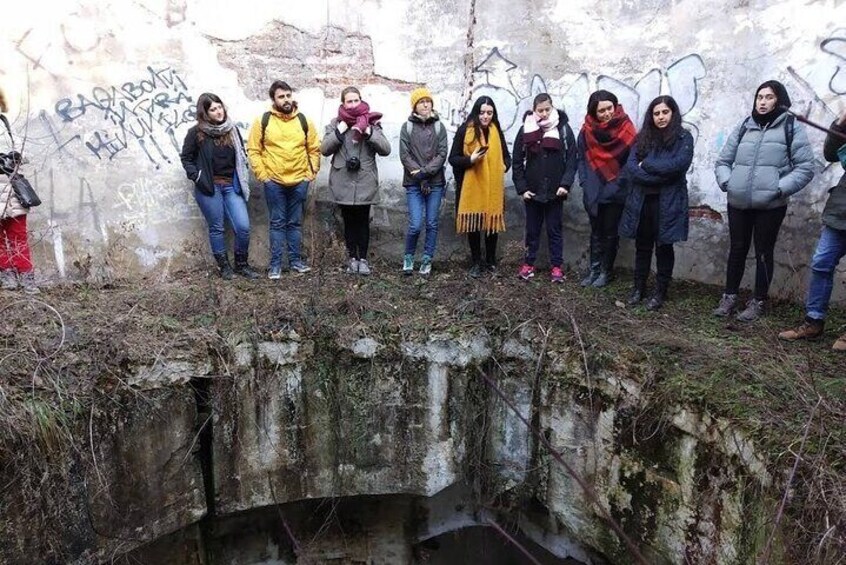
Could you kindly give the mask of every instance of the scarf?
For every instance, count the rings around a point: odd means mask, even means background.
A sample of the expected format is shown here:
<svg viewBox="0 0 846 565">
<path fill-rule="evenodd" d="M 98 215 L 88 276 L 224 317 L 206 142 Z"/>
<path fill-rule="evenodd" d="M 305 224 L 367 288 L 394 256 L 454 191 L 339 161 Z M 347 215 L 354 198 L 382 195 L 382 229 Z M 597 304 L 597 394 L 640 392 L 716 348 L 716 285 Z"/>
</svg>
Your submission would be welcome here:
<svg viewBox="0 0 846 565">
<path fill-rule="evenodd" d="M 213 124 L 206 122 L 198 122 L 199 129 L 206 135 L 213 138 L 221 138 L 228 135 L 230 139 L 231 145 L 234 149 L 236 158 L 236 175 L 244 200 L 249 201 L 250 194 L 249 181 L 249 172 L 248 161 L 240 135 L 227 115 L 226 120 L 219 124 Z"/>
<path fill-rule="evenodd" d="M 487 145 L 488 150 L 486 155 L 465 171 L 456 219 L 456 232 L 461 233 L 483 231 L 489 234 L 505 231 L 504 214 L 504 180 L 505 166 L 503 162 L 502 137 L 494 123 L 489 126 L 488 139 L 477 139 L 471 122 L 465 132 L 463 146 L 463 156 L 469 156 L 478 148 Z"/>
<path fill-rule="evenodd" d="M 359 105 L 352 109 L 348 109 L 341 105 L 338 111 L 338 120 L 344 122 L 349 126 L 353 133 L 353 140 L 359 143 L 363 138 L 364 132 L 368 126 L 374 126 L 379 124 L 382 114 L 377 112 L 371 113 L 369 106 L 366 102 L 362 100 Z"/>
<path fill-rule="evenodd" d="M 544 149 L 548 149 L 554 151 L 561 150 L 563 146 L 558 127 L 559 123 L 559 114 L 557 110 L 553 109 L 548 118 L 544 120 L 539 120 L 537 114 L 530 112 L 525 116 L 523 127 L 523 140 L 527 151 L 534 153 L 539 153 Z"/>
<path fill-rule="evenodd" d="M 637 133 L 635 126 L 624 110 L 622 105 L 617 104 L 613 117 L 608 122 L 602 123 L 589 114 L 585 115 L 585 121 L 582 131 L 586 145 L 585 158 L 588 165 L 606 184 L 616 179 L 626 160 L 629 152 L 635 142 Z"/>
</svg>

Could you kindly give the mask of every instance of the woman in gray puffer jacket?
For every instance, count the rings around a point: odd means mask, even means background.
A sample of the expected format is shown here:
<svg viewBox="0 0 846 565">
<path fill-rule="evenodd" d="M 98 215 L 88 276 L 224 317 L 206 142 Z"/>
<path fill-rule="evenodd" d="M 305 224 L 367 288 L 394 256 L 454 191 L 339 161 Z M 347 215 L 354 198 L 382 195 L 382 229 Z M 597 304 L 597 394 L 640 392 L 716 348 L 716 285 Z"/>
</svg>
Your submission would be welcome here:
<svg viewBox="0 0 846 565">
<path fill-rule="evenodd" d="M 713 312 L 715 316 L 728 317 L 737 305 L 739 287 L 744 273 L 746 258 L 753 239 L 755 244 L 756 272 L 754 295 L 736 319 L 750 323 L 760 317 L 763 313 L 773 275 L 774 262 L 773 253 L 779 231 L 786 214 L 788 198 L 806 186 L 814 176 L 814 157 L 804 126 L 795 122 L 794 117 L 786 112 L 792 103 L 785 88 L 779 81 L 771 80 L 760 85 L 757 90 L 751 116 L 745 118 L 729 137 L 716 162 L 715 171 L 717 183 L 728 196 L 728 215 L 730 243 L 725 290 L 718 306 Z"/>
</svg>

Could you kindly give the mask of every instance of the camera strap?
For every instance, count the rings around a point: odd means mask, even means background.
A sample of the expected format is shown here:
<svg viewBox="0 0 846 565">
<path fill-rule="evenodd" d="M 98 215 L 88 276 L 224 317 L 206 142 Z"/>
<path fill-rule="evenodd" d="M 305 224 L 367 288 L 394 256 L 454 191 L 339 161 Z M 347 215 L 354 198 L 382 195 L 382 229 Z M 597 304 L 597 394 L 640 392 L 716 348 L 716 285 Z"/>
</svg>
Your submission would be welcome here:
<svg viewBox="0 0 846 565">
<path fill-rule="evenodd" d="M 349 160 L 349 154 L 347 150 L 346 143 L 342 144 L 342 150 L 345 162 Z M 365 141 L 362 138 L 362 141 L 358 143 L 358 151 L 356 157 L 360 162 L 362 147 Z M 347 134 L 351 131 L 348 128 L 343 134 L 345 141 Z"/>
<path fill-rule="evenodd" d="M 13 151 L 16 148 L 14 138 L 11 129 L 10 124 L 5 114 L 0 114 L 0 119 L 3 123 L 9 136 L 12 146 Z"/>
</svg>

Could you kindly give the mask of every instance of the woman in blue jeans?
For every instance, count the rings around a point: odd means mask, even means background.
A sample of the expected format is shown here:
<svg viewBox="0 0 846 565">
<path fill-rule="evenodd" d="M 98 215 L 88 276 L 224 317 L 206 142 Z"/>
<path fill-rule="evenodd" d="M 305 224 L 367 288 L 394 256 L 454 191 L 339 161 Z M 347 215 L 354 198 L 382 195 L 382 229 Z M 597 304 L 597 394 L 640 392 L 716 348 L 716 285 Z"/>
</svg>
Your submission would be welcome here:
<svg viewBox="0 0 846 565">
<path fill-rule="evenodd" d="M 204 93 L 199 96 L 196 110 L 197 124 L 187 131 L 180 157 L 187 176 L 195 185 L 195 198 L 207 222 L 211 249 L 223 279 L 230 280 L 235 273 L 252 280 L 259 276 L 248 264 L 250 226 L 246 203 L 249 198 L 248 163 L 241 135 L 228 117 L 225 106 L 216 94 Z M 224 219 L 228 219 L 235 232 L 235 269 L 229 263 L 224 234 Z"/>
<path fill-rule="evenodd" d="M 420 275 L 429 275 L 437 241 L 439 213 L 445 185 L 444 166 L 448 152 L 448 145 L 446 129 L 433 108 L 433 97 L 427 88 L 418 88 L 411 92 L 412 113 L 400 131 L 400 158 L 404 168 L 403 186 L 406 190 L 409 220 L 402 271 L 407 275 L 413 274 L 417 242 L 425 220 L 425 243 L 419 271 Z"/>
</svg>

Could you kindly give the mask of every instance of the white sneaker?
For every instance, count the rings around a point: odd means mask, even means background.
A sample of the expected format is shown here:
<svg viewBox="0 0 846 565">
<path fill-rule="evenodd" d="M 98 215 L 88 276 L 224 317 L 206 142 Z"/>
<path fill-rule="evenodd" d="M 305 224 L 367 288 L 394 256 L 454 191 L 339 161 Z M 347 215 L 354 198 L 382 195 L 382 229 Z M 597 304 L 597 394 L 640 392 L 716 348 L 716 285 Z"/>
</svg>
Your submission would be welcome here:
<svg viewBox="0 0 846 565">
<path fill-rule="evenodd" d="M 354 258 L 350 258 L 346 271 L 347 274 L 358 274 L 360 266 L 359 260 Z"/>
<path fill-rule="evenodd" d="M 368 263 L 366 259 L 360 259 L 358 263 L 358 274 L 360 275 L 367 276 L 371 274 L 371 270 Z"/>
</svg>

